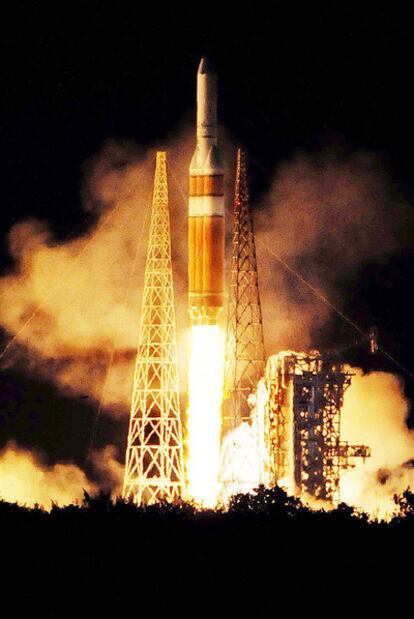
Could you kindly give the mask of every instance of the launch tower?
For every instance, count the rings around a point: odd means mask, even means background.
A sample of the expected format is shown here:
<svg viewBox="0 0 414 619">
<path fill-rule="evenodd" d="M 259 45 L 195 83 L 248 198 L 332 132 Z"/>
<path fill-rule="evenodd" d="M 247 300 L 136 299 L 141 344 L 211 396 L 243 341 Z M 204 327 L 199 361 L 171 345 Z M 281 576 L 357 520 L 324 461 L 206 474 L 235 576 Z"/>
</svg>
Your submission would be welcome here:
<svg viewBox="0 0 414 619">
<path fill-rule="evenodd" d="M 352 375 L 344 369 L 343 365 L 318 354 L 304 355 L 291 352 L 283 352 L 269 358 L 266 367 L 266 386 L 269 394 L 267 407 L 265 435 L 267 450 L 270 455 L 271 481 L 287 487 L 288 491 L 299 496 L 309 496 L 335 503 L 339 502 L 340 478 L 341 471 L 354 467 L 354 458 L 370 456 L 370 449 L 363 445 L 350 445 L 340 439 L 341 412 L 345 390 L 351 383 Z"/>
<path fill-rule="evenodd" d="M 169 210 L 166 159 L 166 152 L 157 152 L 151 221 L 146 264 L 139 339 L 135 370 L 126 459 L 123 495 L 138 504 L 156 502 L 162 498 L 171 501 L 183 495 L 184 480 L 182 433 L 179 405 L 179 391 L 176 346 L 176 333 L 171 256 Z"/>
<path fill-rule="evenodd" d="M 248 402 L 249 395 L 256 390 L 259 379 L 263 377 L 265 362 L 262 316 L 258 280 L 256 253 L 253 226 L 249 206 L 249 199 L 245 152 L 238 148 L 234 204 L 234 213 L 230 287 L 228 310 L 225 365 L 223 434 L 234 428 L 242 421 L 248 420 L 250 416 L 250 408 Z"/>
</svg>

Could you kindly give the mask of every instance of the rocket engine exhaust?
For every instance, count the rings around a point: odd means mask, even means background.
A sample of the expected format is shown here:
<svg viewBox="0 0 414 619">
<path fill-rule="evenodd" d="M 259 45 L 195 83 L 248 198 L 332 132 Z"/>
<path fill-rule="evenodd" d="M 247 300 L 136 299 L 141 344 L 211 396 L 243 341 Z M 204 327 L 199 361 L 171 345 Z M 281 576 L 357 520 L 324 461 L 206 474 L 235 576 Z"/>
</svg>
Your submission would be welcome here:
<svg viewBox="0 0 414 619">
<path fill-rule="evenodd" d="M 197 145 L 190 165 L 189 176 L 189 215 L 188 238 L 188 270 L 189 312 L 192 325 L 212 325 L 216 323 L 224 301 L 224 253 L 225 233 L 224 210 L 224 185 L 223 166 L 217 142 L 217 77 L 210 62 L 203 56 L 198 69 L 197 80 Z"/>
<path fill-rule="evenodd" d="M 220 460 L 221 408 L 223 381 L 224 342 L 222 330 L 217 321 L 224 302 L 224 255 L 225 248 L 223 167 L 217 142 L 217 78 L 211 64 L 206 58 L 202 58 L 197 73 L 197 142 L 189 172 L 189 205 L 188 248 L 189 314 L 191 322 L 191 352 L 188 377 L 188 415 L 187 489 L 189 496 L 199 504 L 208 507 L 214 507 L 217 501 L 219 486 L 218 479 Z"/>
</svg>

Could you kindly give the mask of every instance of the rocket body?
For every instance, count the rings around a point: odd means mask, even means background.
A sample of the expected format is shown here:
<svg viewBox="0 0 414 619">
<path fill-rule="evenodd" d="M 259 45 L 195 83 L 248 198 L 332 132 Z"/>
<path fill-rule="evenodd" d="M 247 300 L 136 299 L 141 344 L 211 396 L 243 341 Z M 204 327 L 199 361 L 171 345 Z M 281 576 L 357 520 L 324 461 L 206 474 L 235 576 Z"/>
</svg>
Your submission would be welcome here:
<svg viewBox="0 0 414 619">
<path fill-rule="evenodd" d="M 224 172 L 217 141 L 217 77 L 211 65 L 205 57 L 200 62 L 197 77 L 197 145 L 190 165 L 189 176 L 189 215 L 188 238 L 188 266 L 189 308 L 190 318 L 193 325 L 215 324 L 224 302 L 224 255 L 225 233 L 224 206 Z"/>
</svg>

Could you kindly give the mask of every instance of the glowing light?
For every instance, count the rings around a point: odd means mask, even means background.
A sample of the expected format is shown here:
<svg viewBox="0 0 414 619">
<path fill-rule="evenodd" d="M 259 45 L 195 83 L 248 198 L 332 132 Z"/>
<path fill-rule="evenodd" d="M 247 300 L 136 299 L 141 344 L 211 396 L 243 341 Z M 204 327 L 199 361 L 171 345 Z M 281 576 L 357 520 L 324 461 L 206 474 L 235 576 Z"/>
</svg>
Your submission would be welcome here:
<svg viewBox="0 0 414 619">
<path fill-rule="evenodd" d="M 229 432 L 224 439 L 221 449 L 220 478 L 223 484 L 220 497 L 221 502 L 226 504 L 233 494 L 251 492 L 261 484 L 269 485 L 270 480 L 269 473 L 269 456 L 264 437 L 265 406 L 268 398 L 268 394 L 263 380 L 260 380 L 255 393 L 250 394 L 248 401 L 251 409 L 249 422 L 242 422 L 234 429 Z"/>
<path fill-rule="evenodd" d="M 193 326 L 191 332 L 191 352 L 189 368 L 189 402 L 187 426 L 188 436 L 187 478 L 188 482 L 187 490 L 190 497 L 203 507 L 212 507 L 216 506 L 219 489 L 218 477 L 220 461 L 221 407 L 223 380 L 224 346 L 223 334 L 217 325 Z"/>
</svg>

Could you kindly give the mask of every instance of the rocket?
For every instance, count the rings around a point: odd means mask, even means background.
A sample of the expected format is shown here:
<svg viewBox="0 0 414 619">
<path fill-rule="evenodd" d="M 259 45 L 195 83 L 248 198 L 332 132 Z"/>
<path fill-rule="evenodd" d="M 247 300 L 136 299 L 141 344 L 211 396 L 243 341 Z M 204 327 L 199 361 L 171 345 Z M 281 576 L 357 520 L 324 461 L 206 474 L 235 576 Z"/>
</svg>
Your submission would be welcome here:
<svg viewBox="0 0 414 619">
<path fill-rule="evenodd" d="M 225 230 L 224 207 L 224 171 L 217 140 L 217 77 L 210 61 L 203 57 L 198 68 L 197 81 L 197 141 L 189 172 L 189 213 L 188 236 L 188 284 L 190 321 L 194 325 L 204 325 L 215 324 L 224 302 L 224 258 Z"/>
</svg>

